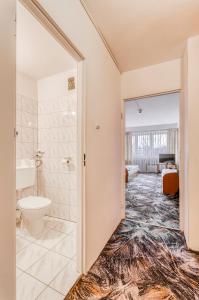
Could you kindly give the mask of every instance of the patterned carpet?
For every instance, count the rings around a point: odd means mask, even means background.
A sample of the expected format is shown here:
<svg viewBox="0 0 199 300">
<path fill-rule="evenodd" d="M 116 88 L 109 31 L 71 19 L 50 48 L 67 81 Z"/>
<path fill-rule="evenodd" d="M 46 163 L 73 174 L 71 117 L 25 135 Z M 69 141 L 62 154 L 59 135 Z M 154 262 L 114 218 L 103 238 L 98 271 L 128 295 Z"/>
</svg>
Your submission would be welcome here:
<svg viewBox="0 0 199 300">
<path fill-rule="evenodd" d="M 199 300 L 199 255 L 187 250 L 183 234 L 178 229 L 178 199 L 168 199 L 161 194 L 161 179 L 158 175 L 146 174 L 139 174 L 134 180 L 127 185 L 126 194 L 126 208 L 127 218 L 120 225 L 109 241 L 96 262 L 87 275 L 83 276 L 66 297 L 67 300 L 157 300 L 163 299 L 168 300 Z M 165 227 L 174 228 L 169 229 Z"/>
<path fill-rule="evenodd" d="M 127 184 L 126 191 L 126 218 L 129 218 L 135 221 L 142 222 L 149 224 L 157 225 L 166 227 L 170 228 L 179 229 L 179 198 L 170 199 L 162 194 L 162 190 L 161 175 L 153 174 L 140 174 Z"/>
</svg>

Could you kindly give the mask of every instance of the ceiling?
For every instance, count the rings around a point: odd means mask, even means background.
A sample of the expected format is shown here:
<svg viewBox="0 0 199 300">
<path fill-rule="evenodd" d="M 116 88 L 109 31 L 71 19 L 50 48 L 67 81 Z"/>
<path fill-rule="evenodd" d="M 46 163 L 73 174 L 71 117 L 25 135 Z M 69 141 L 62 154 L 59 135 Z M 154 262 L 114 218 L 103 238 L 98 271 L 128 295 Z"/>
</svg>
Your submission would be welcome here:
<svg viewBox="0 0 199 300">
<path fill-rule="evenodd" d="M 17 71 L 25 74 L 35 79 L 38 79 L 71 69 L 76 68 L 76 63 L 72 57 L 59 44 L 42 26 L 20 3 L 17 3 L 17 67 Z"/>
<path fill-rule="evenodd" d="M 120 71 L 126 71 L 150 65 L 156 64 L 181 57 L 185 46 L 185 42 L 188 37 L 199 34 L 199 0 L 81 0 L 86 7 L 94 22 L 102 33 L 119 65 Z"/>
<path fill-rule="evenodd" d="M 125 102 L 125 126 L 126 128 L 146 126 L 160 125 L 171 124 L 175 124 L 179 123 L 179 93 L 172 93 L 174 94 L 169 94 L 152 97 L 145 98 L 137 100 L 133 100 Z M 138 108 L 142 108 L 142 113 L 138 113 Z"/>
</svg>

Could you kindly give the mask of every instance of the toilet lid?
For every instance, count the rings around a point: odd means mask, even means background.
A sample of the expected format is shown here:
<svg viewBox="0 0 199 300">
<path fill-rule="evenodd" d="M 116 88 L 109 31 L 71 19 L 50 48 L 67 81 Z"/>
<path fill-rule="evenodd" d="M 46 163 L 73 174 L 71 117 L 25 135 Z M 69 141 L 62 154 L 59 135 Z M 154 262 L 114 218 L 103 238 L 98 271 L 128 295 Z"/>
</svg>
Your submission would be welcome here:
<svg viewBox="0 0 199 300">
<path fill-rule="evenodd" d="M 51 200 L 47 198 L 34 196 L 31 196 L 23 198 L 18 201 L 18 205 L 20 208 L 27 209 L 39 209 L 47 206 L 51 204 Z"/>
</svg>

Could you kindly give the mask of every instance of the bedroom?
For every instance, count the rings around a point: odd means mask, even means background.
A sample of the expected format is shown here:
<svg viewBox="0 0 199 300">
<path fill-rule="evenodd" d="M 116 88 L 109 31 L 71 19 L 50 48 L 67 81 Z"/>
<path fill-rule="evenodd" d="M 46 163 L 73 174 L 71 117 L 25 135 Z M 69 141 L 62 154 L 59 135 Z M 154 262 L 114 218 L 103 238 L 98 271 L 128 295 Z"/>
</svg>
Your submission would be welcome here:
<svg viewBox="0 0 199 300">
<path fill-rule="evenodd" d="M 173 93 L 165 94 L 145 98 L 131 99 L 125 102 L 125 159 L 126 203 L 126 217 L 135 221 L 170 228 L 179 229 L 179 101 L 180 95 L 178 91 Z"/>
</svg>

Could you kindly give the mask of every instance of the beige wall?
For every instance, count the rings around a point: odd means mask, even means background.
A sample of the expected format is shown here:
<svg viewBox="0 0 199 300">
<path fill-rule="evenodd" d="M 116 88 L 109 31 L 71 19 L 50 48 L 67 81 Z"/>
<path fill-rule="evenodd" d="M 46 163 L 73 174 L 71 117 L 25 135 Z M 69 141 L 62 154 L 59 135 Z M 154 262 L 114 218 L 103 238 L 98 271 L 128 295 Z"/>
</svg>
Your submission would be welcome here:
<svg viewBox="0 0 199 300">
<path fill-rule="evenodd" d="M 0 299 L 5 300 L 15 300 L 15 219 L 15 174 L 13 171 L 15 168 L 14 156 L 15 156 L 14 150 L 15 146 L 14 131 L 15 101 L 15 30 L 14 26 L 15 4 L 15 0 L 8 0 L 4 1 L 0 1 L 0 70 L 1 68 L 0 77 L 0 143 L 1 147 L 0 154 L 0 206 L 0 265 Z"/>
<path fill-rule="evenodd" d="M 183 84 L 185 109 L 184 110 L 185 125 L 184 132 L 184 144 L 186 145 L 184 155 L 184 167 L 185 171 L 184 184 L 185 188 L 184 193 L 184 199 L 185 205 L 184 209 L 185 213 L 185 225 L 186 223 L 185 233 L 188 246 L 191 250 L 199 251 L 199 240 L 198 235 L 199 219 L 198 215 L 199 209 L 198 193 L 199 193 L 198 187 L 198 183 L 199 157 L 198 155 L 199 151 L 198 134 L 199 123 L 198 119 L 199 103 L 198 99 L 199 91 L 199 81 L 198 83 L 199 73 L 199 36 L 191 38 L 187 40 L 187 48 L 185 52 L 184 59 L 184 80 Z"/>
<path fill-rule="evenodd" d="M 181 198 L 180 205 L 180 227 L 185 233 L 185 235 L 188 239 L 188 201 L 186 201 L 187 197 L 188 187 L 186 183 L 187 183 L 188 173 L 188 151 L 187 138 L 188 134 L 187 113 L 188 109 L 187 96 L 188 89 L 187 88 L 187 80 L 188 64 L 188 60 L 187 49 L 186 47 L 182 60 L 182 65 L 181 72 L 182 84 L 180 102 L 180 123 L 179 121 L 180 129 L 180 163 L 181 161 L 180 168 L 180 200 Z"/>
<path fill-rule="evenodd" d="M 92 23 L 86 14 L 79 0 L 59 0 L 59 6 L 55 0 L 41 0 L 40 2 L 75 45 L 82 53 L 85 57 L 86 97 L 86 152 L 87 156 L 86 177 L 86 201 L 85 205 L 86 213 L 85 225 L 86 241 L 86 255 L 85 259 L 86 271 L 93 264 L 120 221 L 121 215 L 121 154 L 121 140 L 120 91 L 120 74 L 110 57 Z M 98 123 L 100 126 L 100 130 L 95 130 Z"/>
<path fill-rule="evenodd" d="M 181 85 L 181 74 L 180 70 L 181 66 L 181 60 L 177 59 L 159 64 L 146 67 L 122 73 L 121 80 L 121 91 L 122 99 L 126 99 L 138 97 L 147 95 L 151 95 L 180 89 Z"/>
</svg>

